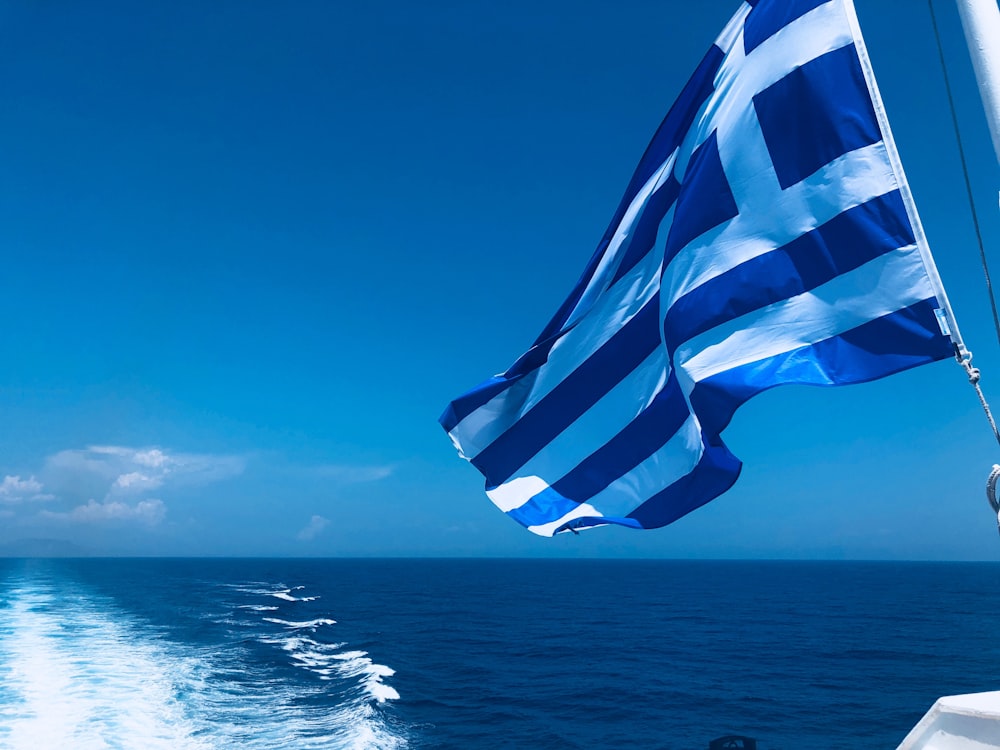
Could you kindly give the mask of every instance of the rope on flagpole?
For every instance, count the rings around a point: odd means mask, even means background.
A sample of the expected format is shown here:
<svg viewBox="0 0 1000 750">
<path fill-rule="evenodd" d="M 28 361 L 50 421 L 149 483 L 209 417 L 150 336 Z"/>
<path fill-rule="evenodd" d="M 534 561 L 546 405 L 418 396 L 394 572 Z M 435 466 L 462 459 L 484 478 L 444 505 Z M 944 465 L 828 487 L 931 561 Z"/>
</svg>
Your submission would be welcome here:
<svg viewBox="0 0 1000 750">
<path fill-rule="evenodd" d="M 998 431 L 997 425 L 985 396 L 980 385 L 981 374 L 979 369 L 972 366 L 971 362 L 972 358 L 972 353 L 966 350 L 963 355 L 959 360 L 976 392 L 996 440 L 1000 445 L 1000 431 Z"/>
</svg>

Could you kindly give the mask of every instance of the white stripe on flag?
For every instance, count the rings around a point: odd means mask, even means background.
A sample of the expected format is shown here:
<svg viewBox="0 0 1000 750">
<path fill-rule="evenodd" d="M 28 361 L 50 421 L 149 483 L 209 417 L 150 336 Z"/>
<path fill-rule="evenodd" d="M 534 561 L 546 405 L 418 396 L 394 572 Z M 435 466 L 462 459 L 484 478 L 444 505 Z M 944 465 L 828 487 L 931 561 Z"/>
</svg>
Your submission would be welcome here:
<svg viewBox="0 0 1000 750">
<path fill-rule="evenodd" d="M 695 383 L 722 372 L 828 339 L 933 296 L 933 292 L 915 244 L 878 257 L 860 267 L 808 292 L 773 304 L 720 326 L 695 337 L 678 349 L 675 358 L 678 367 Z"/>
<path fill-rule="evenodd" d="M 520 507 L 534 496 L 548 488 L 549 484 L 537 476 L 528 475 L 515 478 L 495 488 L 486 490 L 487 497 L 501 510 L 506 512 Z"/>
</svg>

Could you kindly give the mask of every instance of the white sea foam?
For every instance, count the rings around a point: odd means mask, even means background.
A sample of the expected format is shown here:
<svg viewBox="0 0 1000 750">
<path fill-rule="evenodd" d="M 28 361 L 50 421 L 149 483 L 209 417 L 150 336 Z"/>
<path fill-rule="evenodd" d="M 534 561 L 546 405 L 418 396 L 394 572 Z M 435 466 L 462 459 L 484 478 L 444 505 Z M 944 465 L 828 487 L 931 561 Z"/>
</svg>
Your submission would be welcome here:
<svg viewBox="0 0 1000 750">
<path fill-rule="evenodd" d="M 278 606 L 266 605 L 237 605 L 237 609 L 244 609 L 257 612 L 262 612 L 277 611 L 280 609 Z"/>
<path fill-rule="evenodd" d="M 23 589 L 12 592 L 4 617 L 7 627 L 0 631 L 0 657 L 6 691 L 14 698 L 0 706 L 0 746 L 12 748 L 71 748 L 85 750 L 113 747 L 132 747 L 195 750 L 214 746 L 197 736 L 197 729 L 187 716 L 177 696 L 177 682 L 198 682 L 196 661 L 169 657 L 157 642 L 136 642 L 126 628 L 97 612 L 75 607 L 70 617 L 64 617 L 49 593 Z"/>
<path fill-rule="evenodd" d="M 239 584 L 223 584 L 223 587 L 245 594 L 274 597 L 288 602 L 307 602 L 319 600 L 318 596 L 299 597 L 293 596 L 291 592 L 304 590 L 305 586 L 300 585 L 289 587 L 282 584 L 273 584 L 266 582 L 248 582 Z"/>
<path fill-rule="evenodd" d="M 335 658 L 342 661 L 341 676 L 356 675 L 362 677 L 362 683 L 369 694 L 381 702 L 388 700 L 398 700 L 400 696 L 396 690 L 382 682 L 382 677 L 389 677 L 395 674 L 394 670 L 387 666 L 374 663 L 364 651 L 354 651 L 336 655 Z"/>
<path fill-rule="evenodd" d="M 290 595 L 291 589 L 286 589 L 282 590 L 266 592 L 271 596 L 285 601 L 294 602 L 308 602 L 315 601 L 320 598 L 318 596 L 304 597 L 295 597 Z M 300 589 L 301 587 L 295 587 Z"/>
<path fill-rule="evenodd" d="M 78 587 L 25 578 L 16 586 L 0 580 L 0 747 L 11 750 L 70 747 L 74 750 L 213 750 L 239 747 L 248 750 L 347 750 L 398 749 L 406 746 L 406 739 L 389 728 L 374 703 L 396 697 L 394 689 L 378 684 L 386 672 L 342 669 L 364 652 L 344 651 L 344 643 L 324 644 L 295 634 L 309 633 L 306 623 L 293 623 L 280 641 L 296 665 L 319 672 L 320 677 L 358 682 L 368 693 L 346 697 L 333 707 L 302 699 L 325 692 L 322 685 L 272 679 L 266 670 L 257 680 L 245 672 L 254 665 L 234 656 L 231 649 L 191 653 L 189 645 L 171 642 L 164 633 L 116 608 L 111 600 L 86 593 Z M 333 623 L 321 618 L 316 627 Z"/>
<path fill-rule="evenodd" d="M 252 581 L 238 584 L 230 583 L 219 584 L 224 588 L 234 590 L 241 593 L 261 595 L 269 594 L 274 590 L 274 586 L 268 582 L 262 581 Z M 284 589 L 283 585 L 281 588 Z"/>
<path fill-rule="evenodd" d="M 354 680 L 361 688 L 363 693 L 379 703 L 400 698 L 399 693 L 392 687 L 384 683 L 382 679 L 393 676 L 396 672 L 388 666 L 375 663 L 366 652 L 355 650 L 343 651 L 344 643 L 323 643 L 297 634 L 262 638 L 262 642 L 279 646 L 288 653 L 294 664 L 315 674 L 325 681 L 337 679 Z M 308 630 L 315 632 L 318 627 L 335 625 L 336 621 L 327 617 L 304 621 L 295 621 L 274 617 L 263 617 L 263 621 L 282 626 L 288 630 L 297 631 Z M 262 583 L 257 583 L 255 593 L 266 592 L 270 595 L 288 601 L 314 601 L 320 597 L 292 597 L 291 592 L 304 590 L 305 586 L 272 586 Z"/>
<path fill-rule="evenodd" d="M 390 686 L 383 684 L 378 678 L 373 678 L 367 681 L 366 686 L 369 692 L 381 703 L 390 700 L 398 700 L 400 696 L 398 692 Z"/>
<path fill-rule="evenodd" d="M 311 596 L 301 597 L 293 596 L 291 592 L 304 590 L 306 586 L 300 585 L 290 587 L 283 584 L 273 584 L 268 582 L 258 581 L 238 584 L 223 584 L 224 587 L 241 593 L 262 596 L 268 596 L 291 602 L 310 602 L 318 600 L 320 596 Z"/>
<path fill-rule="evenodd" d="M 287 621 L 278 618 L 264 617 L 263 620 L 271 623 L 283 625 L 289 628 L 293 628 L 297 629 L 302 628 L 315 629 L 320 626 L 327 625 L 334 625 L 337 621 L 326 618 L 318 618 L 313 620 L 298 622 Z"/>
<path fill-rule="evenodd" d="M 387 666 L 374 663 L 366 651 L 354 650 L 343 651 L 344 643 L 323 644 L 307 637 L 295 635 L 282 637 L 262 638 L 261 642 L 279 646 L 288 653 L 295 664 L 316 674 L 323 680 L 343 679 L 352 680 L 361 687 L 364 693 L 380 703 L 390 700 L 397 700 L 401 697 L 394 688 L 382 682 L 383 678 L 390 677 L 395 674 L 395 670 Z"/>
</svg>

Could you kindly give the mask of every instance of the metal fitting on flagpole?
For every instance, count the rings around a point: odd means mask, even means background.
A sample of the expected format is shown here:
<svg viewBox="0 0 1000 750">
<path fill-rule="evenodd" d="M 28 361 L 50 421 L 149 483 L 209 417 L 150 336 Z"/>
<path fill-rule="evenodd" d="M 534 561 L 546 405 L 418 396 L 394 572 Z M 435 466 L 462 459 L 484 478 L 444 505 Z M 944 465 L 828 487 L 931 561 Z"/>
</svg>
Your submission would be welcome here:
<svg viewBox="0 0 1000 750">
<path fill-rule="evenodd" d="M 1000 434 L 988 403 L 982 390 L 980 385 L 981 373 L 979 369 L 972 366 L 972 353 L 967 349 L 963 351 L 959 362 L 965 370 L 970 383 L 974 388 L 998 444 L 1000 444 Z"/>
<path fill-rule="evenodd" d="M 1000 465 L 994 464 L 987 481 L 986 491 L 987 499 L 993 511 L 997 513 L 998 521 L 998 532 L 1000 532 L 1000 501 L 998 501 L 996 494 L 996 487 L 998 479 L 1000 479 Z"/>
</svg>

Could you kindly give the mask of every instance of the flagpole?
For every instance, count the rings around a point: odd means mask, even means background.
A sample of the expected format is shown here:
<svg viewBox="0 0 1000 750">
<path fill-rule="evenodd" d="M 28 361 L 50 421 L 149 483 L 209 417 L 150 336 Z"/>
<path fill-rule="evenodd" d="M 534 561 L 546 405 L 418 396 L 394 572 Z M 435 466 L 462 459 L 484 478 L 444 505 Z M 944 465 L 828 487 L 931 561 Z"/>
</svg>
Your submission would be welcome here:
<svg viewBox="0 0 1000 750">
<path fill-rule="evenodd" d="M 956 0 L 991 135 L 998 161 L 1000 161 L 1000 10 L 996 0 Z"/>
</svg>

